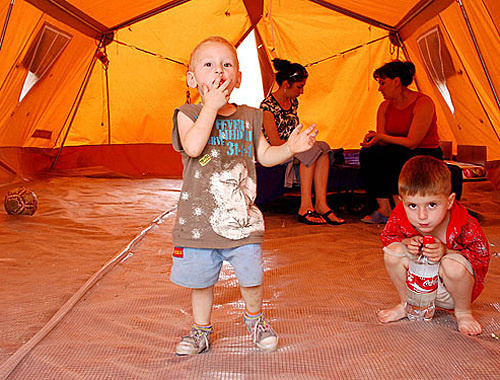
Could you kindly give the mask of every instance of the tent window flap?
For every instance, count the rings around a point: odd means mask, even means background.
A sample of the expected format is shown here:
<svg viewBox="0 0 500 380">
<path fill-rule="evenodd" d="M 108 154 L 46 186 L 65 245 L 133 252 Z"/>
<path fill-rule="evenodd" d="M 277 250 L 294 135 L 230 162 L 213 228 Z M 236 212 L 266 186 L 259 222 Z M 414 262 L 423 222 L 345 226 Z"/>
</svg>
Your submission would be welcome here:
<svg viewBox="0 0 500 380">
<path fill-rule="evenodd" d="M 418 46 L 427 71 L 441 94 L 453 115 L 455 111 L 450 92 L 448 88 L 446 79 L 448 74 L 454 72 L 451 64 L 451 60 L 445 58 L 450 56 L 442 40 L 442 37 L 438 27 L 436 26 L 418 38 L 417 41 Z"/>
<path fill-rule="evenodd" d="M 29 49 L 27 54 L 23 61 L 23 65 L 29 70 L 23 86 L 19 100 L 20 103 L 30 90 L 45 74 L 52 66 L 72 38 L 72 36 L 58 29 L 51 25 L 46 23 L 41 29 L 37 37 L 32 45 Z"/>
</svg>

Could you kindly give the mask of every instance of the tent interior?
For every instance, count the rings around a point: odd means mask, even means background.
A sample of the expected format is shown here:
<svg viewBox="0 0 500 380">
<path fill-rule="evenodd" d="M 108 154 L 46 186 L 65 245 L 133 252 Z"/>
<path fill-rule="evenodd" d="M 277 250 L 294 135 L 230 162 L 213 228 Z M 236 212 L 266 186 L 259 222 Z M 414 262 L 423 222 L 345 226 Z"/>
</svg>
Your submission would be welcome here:
<svg viewBox="0 0 500 380">
<path fill-rule="evenodd" d="M 500 216 L 500 3 L 495 0 L 354 0 L 0 0 L 0 200 L 12 187 L 27 186 L 38 195 L 39 207 L 34 216 L 0 215 L 0 295 L 4 305 L 0 312 L 0 379 L 270 378 L 416 378 L 495 379 L 500 367 L 500 266 L 499 262 Z M 485 290 L 472 307 L 484 329 L 476 338 L 459 334 L 453 314 L 439 309 L 431 323 L 403 321 L 384 326 L 376 321 L 376 310 L 389 305 L 397 298 L 385 271 L 379 238 L 382 226 L 359 224 L 359 214 L 343 213 L 348 223 L 341 226 L 306 226 L 296 223 L 294 197 L 283 197 L 265 209 L 265 309 L 270 322 L 280 334 L 280 347 L 274 355 L 263 354 L 254 348 L 241 323 L 242 302 L 232 268 L 224 266 L 216 292 L 213 320 L 217 328 L 212 352 L 192 358 L 174 357 L 173 348 L 190 323 L 189 293 L 169 282 L 172 225 L 181 183 L 182 167 L 180 155 L 171 148 L 172 113 L 180 104 L 199 101 L 198 94 L 186 87 L 185 78 L 190 51 L 198 42 L 211 35 L 222 35 L 237 46 L 253 34 L 264 94 L 274 87 L 271 60 L 277 57 L 304 64 L 310 73 L 305 92 L 300 98 L 299 118 L 306 126 L 315 123 L 331 147 L 355 151 L 367 130 L 375 129 L 375 114 L 381 98 L 372 74 L 376 68 L 393 59 L 411 60 L 417 67 L 415 87 L 433 98 L 436 107 L 440 139 L 451 143 L 452 157 L 458 157 L 460 146 L 484 151 L 479 163 L 487 169 L 487 179 L 465 182 L 461 202 L 477 215 L 490 243 L 491 261 Z M 330 194 L 332 204 L 339 204 L 338 194 Z"/>
</svg>

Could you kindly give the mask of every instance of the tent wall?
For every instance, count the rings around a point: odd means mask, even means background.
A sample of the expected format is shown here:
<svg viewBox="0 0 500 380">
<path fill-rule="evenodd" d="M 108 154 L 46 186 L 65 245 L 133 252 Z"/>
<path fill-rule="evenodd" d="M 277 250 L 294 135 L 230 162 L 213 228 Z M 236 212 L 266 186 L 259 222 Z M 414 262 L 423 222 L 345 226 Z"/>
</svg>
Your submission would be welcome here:
<svg viewBox="0 0 500 380">
<path fill-rule="evenodd" d="M 373 70 L 391 59 L 405 59 L 403 51 L 390 43 L 389 33 L 399 25 L 404 47 L 417 66 L 417 80 L 419 88 L 430 95 L 436 103 L 441 138 L 460 144 L 487 145 L 489 160 L 500 160 L 499 109 L 492 88 L 500 88 L 499 25 L 500 6 L 496 0 L 462 0 L 483 57 L 481 62 L 458 2 L 453 0 L 401 0 L 396 8 L 390 0 L 294 0 L 280 1 L 204 0 L 142 1 L 16 0 L 0 55 L 0 162 L 24 174 L 52 169 L 56 158 L 55 170 L 79 170 L 83 167 L 126 175 L 181 175 L 180 156 L 171 149 L 172 112 L 187 100 L 187 90 L 192 101 L 200 100 L 195 92 L 186 88 L 185 77 L 190 52 L 199 41 L 210 35 L 222 35 L 237 45 L 255 25 L 265 90 L 272 86 L 271 59 L 278 57 L 305 64 L 310 74 L 304 93 L 300 98 L 300 116 L 305 125 L 316 123 L 320 131 L 320 138 L 336 148 L 356 149 L 367 130 L 375 128 L 375 113 L 382 98 L 372 77 Z M 27 70 L 23 61 L 40 28 L 47 22 L 71 35 L 71 41 L 50 70 L 32 89 L 21 103 L 17 103 Z M 438 26 L 453 69 L 447 73 L 447 82 L 455 108 L 454 114 L 450 111 L 428 73 L 416 40 L 431 28 Z M 114 40 L 101 50 L 109 61 L 107 65 L 95 58 L 99 43 L 86 28 L 71 20 L 74 14 L 68 11 L 64 18 L 50 10 L 55 3 L 66 4 L 91 25 L 91 30 L 107 29 L 105 33 L 113 33 Z M 4 21 L 11 1 L 0 0 L 0 22 Z M 31 4 L 35 4 L 53 15 L 44 13 Z M 490 81 L 485 74 L 484 66 L 490 70 Z"/>
<path fill-rule="evenodd" d="M 316 124 L 320 132 L 319 138 L 329 142 L 332 147 L 357 148 L 365 133 L 374 127 L 376 110 L 381 98 L 377 93 L 377 84 L 372 77 L 373 69 L 394 58 L 386 30 L 375 27 L 333 11 L 323 6 L 299 0 L 291 0 L 286 2 L 265 2 L 267 7 L 262 20 L 258 25 L 258 31 L 263 41 L 263 47 L 270 59 L 277 58 L 287 59 L 305 65 L 309 73 L 303 96 L 299 98 L 299 116 L 305 125 Z M 375 40 L 380 41 L 370 44 L 366 44 Z"/>
<path fill-rule="evenodd" d="M 53 148 L 69 114 L 76 96 L 95 50 L 95 41 L 46 16 L 41 16 L 33 23 L 32 32 L 26 36 L 23 45 L 4 46 L 1 53 L 13 58 L 10 67 L 2 68 L 1 73 L 7 73 L 0 89 L 0 146 Z M 68 32 L 72 37 L 71 41 L 49 71 L 35 85 L 22 101 L 18 103 L 21 92 L 28 70 L 25 57 L 45 22 Z M 13 12 L 11 23 L 15 25 L 18 18 L 25 18 L 18 10 Z M 48 131 L 43 138 L 33 137 L 34 132 L 38 130 Z M 9 28 L 13 33 L 17 32 Z"/>
<path fill-rule="evenodd" d="M 447 1 L 450 5 L 437 14 L 436 10 L 440 7 L 439 1 L 410 22 L 401 30 L 401 34 L 410 52 L 410 57 L 426 75 L 419 75 L 418 79 L 423 91 L 433 96 L 438 105 L 438 116 L 441 138 L 452 140 L 457 144 L 488 145 L 488 160 L 500 160 L 500 142 L 499 137 L 500 111 L 488 82 L 458 3 Z M 417 45 L 417 39 L 423 34 L 435 26 L 439 26 L 445 47 L 450 54 L 453 70 L 447 72 L 446 80 L 455 108 L 455 115 L 450 111 L 426 70 L 425 65 Z M 470 1 L 466 6 L 474 32 L 480 43 L 480 47 L 497 91 L 500 87 L 500 77 L 499 73 L 500 57 L 497 53 L 500 48 L 500 36 L 495 32 L 492 20 L 487 17 L 484 11 L 479 15 L 481 1 Z"/>
</svg>

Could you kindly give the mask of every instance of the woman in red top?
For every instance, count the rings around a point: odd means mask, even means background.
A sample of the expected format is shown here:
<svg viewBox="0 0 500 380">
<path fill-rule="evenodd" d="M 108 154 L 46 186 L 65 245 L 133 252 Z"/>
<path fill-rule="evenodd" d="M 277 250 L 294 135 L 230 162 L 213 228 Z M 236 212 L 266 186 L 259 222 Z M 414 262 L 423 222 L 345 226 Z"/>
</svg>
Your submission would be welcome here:
<svg viewBox="0 0 500 380">
<path fill-rule="evenodd" d="M 397 184 L 400 171 L 405 162 L 410 158 L 417 155 L 429 155 L 440 159 L 444 158 L 439 143 L 434 102 L 427 95 L 407 88 L 413 81 L 415 73 L 414 63 L 395 60 L 386 64 L 374 71 L 373 76 L 379 84 L 379 90 L 385 99 L 379 107 L 377 114 L 377 130 L 368 132 L 361 143 L 360 160 L 361 169 L 367 193 L 371 198 L 375 198 L 377 202 L 377 210 L 363 218 L 361 222 L 370 223 L 385 223 L 392 210 L 391 203 L 391 198 L 396 205 L 399 201 Z"/>
</svg>

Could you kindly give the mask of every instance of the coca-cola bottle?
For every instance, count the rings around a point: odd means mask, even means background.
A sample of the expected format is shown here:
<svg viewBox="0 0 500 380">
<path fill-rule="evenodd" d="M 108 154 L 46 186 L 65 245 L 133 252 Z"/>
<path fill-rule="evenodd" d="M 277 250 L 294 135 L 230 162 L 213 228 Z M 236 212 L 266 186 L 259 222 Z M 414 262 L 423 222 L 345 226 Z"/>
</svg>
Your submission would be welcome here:
<svg viewBox="0 0 500 380">
<path fill-rule="evenodd" d="M 429 261 L 427 257 L 422 254 L 413 257 L 410 261 L 406 282 L 407 294 L 407 300 L 405 306 L 408 319 L 413 320 L 421 320 L 430 321 L 434 315 L 435 307 L 434 303 L 437 291 L 438 281 L 438 262 Z M 423 245 L 430 244 L 434 242 L 433 236 L 424 236 Z"/>
</svg>

